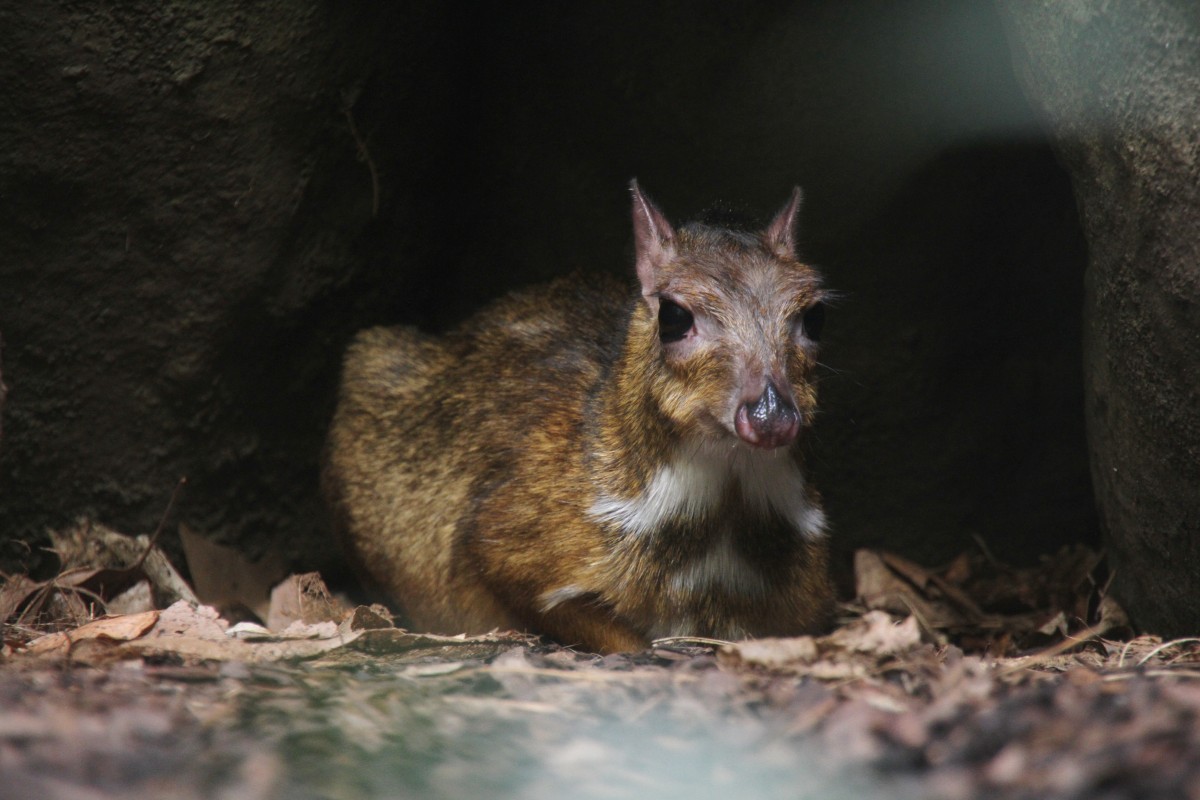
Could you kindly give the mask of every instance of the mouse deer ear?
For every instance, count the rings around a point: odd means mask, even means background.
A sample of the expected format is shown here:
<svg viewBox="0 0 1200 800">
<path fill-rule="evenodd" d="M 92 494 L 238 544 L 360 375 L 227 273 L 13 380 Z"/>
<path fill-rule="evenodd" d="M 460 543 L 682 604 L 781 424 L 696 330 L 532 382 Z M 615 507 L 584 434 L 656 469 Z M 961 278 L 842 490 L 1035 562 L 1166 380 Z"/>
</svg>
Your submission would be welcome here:
<svg viewBox="0 0 1200 800">
<path fill-rule="evenodd" d="M 660 269 L 675 255 L 674 239 L 675 231 L 662 213 L 642 192 L 635 178 L 630 184 L 633 203 L 632 213 L 635 244 L 636 269 L 643 295 L 650 296 L 658 290 Z"/>
<path fill-rule="evenodd" d="M 781 255 L 792 258 L 796 258 L 796 251 L 795 244 L 797 220 L 803 197 L 802 190 L 797 185 L 792 191 L 790 199 L 778 213 L 766 229 L 764 233 L 766 241 L 771 248 Z"/>
</svg>

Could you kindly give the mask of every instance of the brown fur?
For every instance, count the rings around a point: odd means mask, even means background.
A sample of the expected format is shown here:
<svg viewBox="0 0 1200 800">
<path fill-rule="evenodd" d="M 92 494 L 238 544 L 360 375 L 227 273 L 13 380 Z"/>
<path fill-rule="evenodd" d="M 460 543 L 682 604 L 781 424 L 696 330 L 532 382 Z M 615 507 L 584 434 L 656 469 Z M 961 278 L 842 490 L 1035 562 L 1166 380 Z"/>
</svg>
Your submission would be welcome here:
<svg viewBox="0 0 1200 800">
<path fill-rule="evenodd" d="M 574 277 L 508 296 L 440 339 L 403 328 L 376 328 L 361 333 L 347 353 L 339 404 L 329 437 L 323 482 L 341 536 L 371 579 L 393 595 L 415 628 L 446 633 L 520 627 L 601 653 L 643 648 L 653 636 L 674 632 L 727 637 L 797 634 L 826 625 L 832 604 L 825 542 L 746 500 L 738 481 L 726 482 L 703 516 L 666 518 L 653 532 L 632 533 L 594 510 L 598 501 L 631 502 L 646 492 L 662 469 L 690 447 L 752 459 L 788 459 L 801 467 L 797 445 L 754 454 L 729 428 L 739 392 L 753 398 L 770 376 L 784 381 L 805 426 L 815 410 L 813 347 L 796 341 L 794 319 L 821 296 L 816 274 L 793 257 L 790 233 L 798 195 L 766 232 L 752 236 L 692 225 L 676 233 L 634 187 L 643 214 L 634 202 L 641 292 L 614 281 Z M 657 303 L 667 294 L 703 315 L 707 332 L 676 347 L 658 341 Z M 809 505 L 820 508 L 815 492 L 804 486 Z"/>
</svg>

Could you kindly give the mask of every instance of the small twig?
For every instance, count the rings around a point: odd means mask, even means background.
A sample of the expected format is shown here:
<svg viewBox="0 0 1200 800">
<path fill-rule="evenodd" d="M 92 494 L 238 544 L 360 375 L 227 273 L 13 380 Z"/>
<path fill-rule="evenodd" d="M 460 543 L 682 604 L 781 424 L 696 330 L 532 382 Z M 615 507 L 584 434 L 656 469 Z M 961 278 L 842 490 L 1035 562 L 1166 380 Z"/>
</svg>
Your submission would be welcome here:
<svg viewBox="0 0 1200 800">
<path fill-rule="evenodd" d="M 1082 644 L 1103 635 L 1111 626 L 1106 620 L 1081 630 L 1076 636 L 1065 636 L 1063 640 L 1039 652 L 1022 659 L 1020 663 L 1009 665 L 996 673 L 996 677 L 1006 677 L 1046 661 Z"/>
<path fill-rule="evenodd" d="M 940 635 L 937 628 L 930 621 L 928 613 L 929 607 L 923 603 L 922 598 L 918 595 L 912 596 L 899 592 L 891 592 L 885 596 L 890 600 L 896 600 L 905 606 L 909 614 L 915 619 L 925 638 L 930 641 L 945 644 L 945 637 Z"/>
<path fill-rule="evenodd" d="M 672 644 L 694 644 L 714 647 L 717 648 L 732 644 L 731 641 L 703 637 L 687 636 L 673 636 L 671 637 L 665 637 L 653 640 L 651 644 L 654 647 Z"/>
<path fill-rule="evenodd" d="M 1103 587 L 1098 587 L 1098 594 L 1102 597 L 1107 596 L 1116 576 L 1117 572 L 1116 567 L 1110 564 L 1108 575 Z M 1107 556 L 1106 550 L 1102 549 L 1099 552 L 1096 564 L 1098 566 Z"/>
<path fill-rule="evenodd" d="M 64 587 L 52 583 L 50 587 L 59 592 L 72 592 L 90 598 L 100 606 L 104 614 L 108 614 L 107 604 L 100 594 L 84 587 L 80 586 L 70 586 Z"/>
<path fill-rule="evenodd" d="M 147 546 L 133 564 L 126 569 L 131 572 L 140 569 L 160 538 L 180 491 L 187 483 L 187 479 L 184 475 L 179 480 L 172 493 L 157 528 L 151 537 Z"/>
<path fill-rule="evenodd" d="M 346 102 L 343 106 L 343 111 L 351 134 L 356 144 L 358 160 L 366 166 L 370 174 L 372 189 L 372 217 L 378 217 L 380 202 L 380 183 L 378 171 L 374 161 L 370 153 L 366 142 L 359 132 L 354 119 L 350 103 Z"/>
<path fill-rule="evenodd" d="M 1200 678 L 1200 670 L 1181 668 L 1171 668 L 1167 667 L 1141 671 L 1130 671 L 1119 673 L 1114 673 L 1102 676 L 1102 680 L 1106 682 L 1113 682 L 1133 679 L 1137 677 L 1147 677 L 1164 678 L 1168 677 L 1191 678 Z"/>
<path fill-rule="evenodd" d="M 90 598 L 97 603 L 104 613 L 107 613 L 107 604 L 99 594 L 81 586 L 61 585 L 57 582 L 61 575 L 45 582 L 32 596 L 16 620 L 16 624 L 24 624 L 28 618 L 37 617 L 48 602 L 52 594 L 56 592 L 62 594 L 72 593 Z"/>
<path fill-rule="evenodd" d="M 1127 641 L 1121 651 L 1118 661 L 1117 668 L 1119 669 L 1123 668 L 1125 659 L 1133 644 L 1133 640 Z"/>
<path fill-rule="evenodd" d="M 982 554 L 991 565 L 997 568 L 1006 569 L 1007 566 L 998 560 L 991 551 L 982 537 L 977 533 L 972 532 L 971 537 L 979 548 Z"/>
<path fill-rule="evenodd" d="M 1154 648 L 1137 662 L 1136 666 L 1143 666 L 1152 658 L 1156 655 L 1169 648 L 1174 646 L 1192 642 L 1200 642 L 1200 638 L 1192 637 L 1187 637 L 1165 642 Z"/>
</svg>

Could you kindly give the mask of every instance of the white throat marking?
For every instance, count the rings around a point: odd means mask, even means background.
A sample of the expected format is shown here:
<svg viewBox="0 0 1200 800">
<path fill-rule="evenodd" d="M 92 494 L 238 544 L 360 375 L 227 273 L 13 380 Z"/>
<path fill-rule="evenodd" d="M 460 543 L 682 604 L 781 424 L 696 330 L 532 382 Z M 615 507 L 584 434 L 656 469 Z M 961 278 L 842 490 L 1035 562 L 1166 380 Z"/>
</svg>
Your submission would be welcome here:
<svg viewBox="0 0 1200 800">
<path fill-rule="evenodd" d="M 730 481 L 737 479 L 743 500 L 755 511 L 764 514 L 773 511 L 791 524 L 804 539 L 815 540 L 825 535 L 826 524 L 823 512 L 808 501 L 805 478 L 787 452 L 758 450 L 739 443 L 733 446 L 705 441 L 679 447 L 673 458 L 658 468 L 641 494 L 628 499 L 601 494 L 588 511 L 593 517 L 615 523 L 628 533 L 641 536 L 654 533 L 670 521 L 700 520 L 715 509 L 722 500 Z"/>
</svg>

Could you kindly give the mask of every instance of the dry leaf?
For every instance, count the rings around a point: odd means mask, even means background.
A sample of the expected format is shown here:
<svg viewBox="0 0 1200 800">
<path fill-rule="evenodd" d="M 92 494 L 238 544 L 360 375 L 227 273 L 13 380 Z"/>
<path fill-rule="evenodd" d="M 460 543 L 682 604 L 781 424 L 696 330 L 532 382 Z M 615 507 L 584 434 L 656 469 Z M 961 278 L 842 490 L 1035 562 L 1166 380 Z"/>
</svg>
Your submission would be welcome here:
<svg viewBox="0 0 1200 800">
<path fill-rule="evenodd" d="M 816 661 L 820 654 L 815 640 L 809 636 L 790 638 L 770 638 L 737 642 L 724 647 L 721 652 L 728 653 L 729 662 L 738 666 L 758 667 L 777 671 L 790 669 L 800 665 L 809 665 Z"/>
<path fill-rule="evenodd" d="M 152 546 L 148 537 L 132 538 L 86 520 L 81 520 L 65 531 L 51 531 L 50 536 L 63 567 L 58 575 L 46 581 L 34 582 L 23 576 L 9 578 L 0 592 L 0 621 L 31 625 L 82 625 L 100 610 L 113 617 L 151 610 L 176 599 L 195 600 L 191 591 L 158 548 Z"/>
<path fill-rule="evenodd" d="M 274 639 L 275 635 L 269 629 L 262 625 L 257 623 L 246 621 L 242 621 L 233 625 L 226 631 L 226 635 L 232 638 L 250 641 L 262 641 Z"/>
<path fill-rule="evenodd" d="M 156 637 L 184 637 L 204 639 L 212 641 L 224 641 L 226 637 L 227 624 L 213 607 L 204 605 L 196 606 L 180 601 L 161 612 L 158 621 L 150 635 Z"/>
<path fill-rule="evenodd" d="M 147 611 L 156 610 L 157 606 L 154 601 L 152 584 L 149 579 L 143 579 L 111 599 L 106 604 L 107 613 L 115 616 L 141 613 Z"/>
<path fill-rule="evenodd" d="M 183 658 L 211 661 L 236 661 L 254 664 L 290 660 L 299 661 L 313 658 L 343 647 L 352 642 L 356 634 L 349 637 L 339 636 L 333 639 L 275 641 L 250 643 L 232 639 L 221 642 L 189 637 L 163 637 L 154 639 L 146 638 L 130 643 L 130 647 L 146 655 L 175 655 Z"/>
<path fill-rule="evenodd" d="M 751 667 L 810 676 L 822 680 L 841 680 L 864 677 L 873 672 L 881 659 L 910 651 L 921 643 L 916 620 L 910 616 L 898 623 L 882 611 L 870 611 L 862 617 L 824 637 L 802 637 L 754 640 L 732 643 L 718 650 L 718 662 L 733 668 Z"/>
<path fill-rule="evenodd" d="M 1098 608 L 1099 623 L 1103 633 L 1109 633 L 1115 631 L 1122 631 L 1131 632 L 1131 623 L 1126 613 L 1117 601 L 1110 595 L 1106 595 L 1101 598 Z"/>
<path fill-rule="evenodd" d="M 920 643 L 920 634 L 915 618 L 909 616 L 897 624 L 890 615 L 880 611 L 869 611 L 860 619 L 823 638 L 826 642 L 849 652 L 868 654 L 880 657 L 897 655 L 917 647 Z"/>
<path fill-rule="evenodd" d="M 15 575 L 8 578 L 0 589 L 0 623 L 5 623 L 11 620 L 45 584 L 41 582 L 34 581 L 23 575 Z"/>
<path fill-rule="evenodd" d="M 270 591 L 270 606 L 266 619 L 268 628 L 273 631 L 283 631 L 296 622 L 312 624 L 329 621 L 337 623 L 350 611 L 332 597 L 318 573 L 292 574 Z"/>
<path fill-rule="evenodd" d="M 280 640 L 321 639 L 328 639 L 339 635 L 339 626 L 332 621 L 327 620 L 322 622 L 310 623 L 297 620 L 293 622 L 282 631 L 276 634 Z"/>
<path fill-rule="evenodd" d="M 869 550 L 860 550 L 855 553 L 856 592 L 865 607 L 902 615 L 915 615 L 928 631 L 942 630 L 960 625 L 964 622 L 963 616 L 954 608 L 922 591 L 932 582 L 927 572 L 916 565 L 891 555 Z"/>
<path fill-rule="evenodd" d="M 249 609 L 261 620 L 267 620 L 271 587 L 287 574 L 286 568 L 276 554 L 270 554 L 256 562 L 249 561 L 240 551 L 216 543 L 185 525 L 180 525 L 179 533 L 185 556 L 199 600 L 206 604 L 223 609 L 241 606 Z"/>
<path fill-rule="evenodd" d="M 832 658 L 815 661 L 808 669 L 792 671 L 823 681 L 838 682 L 866 678 L 872 673 L 872 669 L 860 660 L 845 658 Z"/>
<path fill-rule="evenodd" d="M 884 551 L 877 554 L 889 568 L 917 588 L 925 591 L 931 582 L 931 573 L 922 566 L 896 554 Z"/>
<path fill-rule="evenodd" d="M 1061 610 L 1038 628 L 1037 632 L 1043 635 L 1048 636 L 1057 634 L 1064 635 L 1068 632 L 1068 626 L 1066 616 Z"/>
<path fill-rule="evenodd" d="M 969 650 L 986 652 L 998 656 L 1044 646 L 1047 642 L 1088 630 L 1104 617 L 1102 575 L 1096 575 L 1102 557 L 1087 548 L 1075 545 L 1043 559 L 1036 567 L 1011 568 L 985 553 L 961 554 L 941 570 L 928 569 L 891 553 L 861 550 L 855 554 L 855 570 L 859 601 L 868 608 L 915 616 L 925 636 L 938 643 L 956 643 Z"/>
<path fill-rule="evenodd" d="M 144 535 L 130 536 L 85 518 L 77 521 L 75 525 L 62 531 L 50 531 L 52 546 L 62 564 L 61 582 L 69 575 L 84 576 L 75 578 L 72 585 L 86 587 L 106 599 L 122 593 L 144 577 L 149 579 L 154 590 L 156 604 L 167 605 L 179 600 L 195 603 L 199 602 L 191 588 L 157 546 L 152 545 L 150 537 Z"/>
<path fill-rule="evenodd" d="M 155 625 L 159 617 L 159 611 L 148 611 L 138 614 L 100 618 L 70 631 L 53 633 L 38 638 L 30 642 L 25 651 L 33 655 L 51 655 L 64 654 L 76 643 L 91 639 L 108 639 L 114 641 L 129 641 L 141 637 Z"/>
<path fill-rule="evenodd" d="M 354 609 L 343 620 L 341 624 L 350 630 L 368 630 L 394 628 L 394 621 L 387 609 L 382 606 L 374 604 L 370 606 L 359 606 Z"/>
<path fill-rule="evenodd" d="M 194 608 L 184 603 L 177 603 L 161 613 L 158 624 L 143 638 L 130 644 L 138 652 L 160 654 L 169 653 L 188 658 L 222 661 L 243 661 L 249 663 L 263 663 L 275 661 L 308 659 L 347 645 L 361 635 L 357 632 L 346 633 L 338 630 L 335 625 L 320 626 L 303 632 L 305 638 L 284 640 L 275 633 L 272 640 L 261 642 L 247 642 L 229 636 L 227 623 L 219 617 L 215 609 L 204 606 Z M 324 638 L 312 638 L 324 634 L 330 634 Z"/>
</svg>

